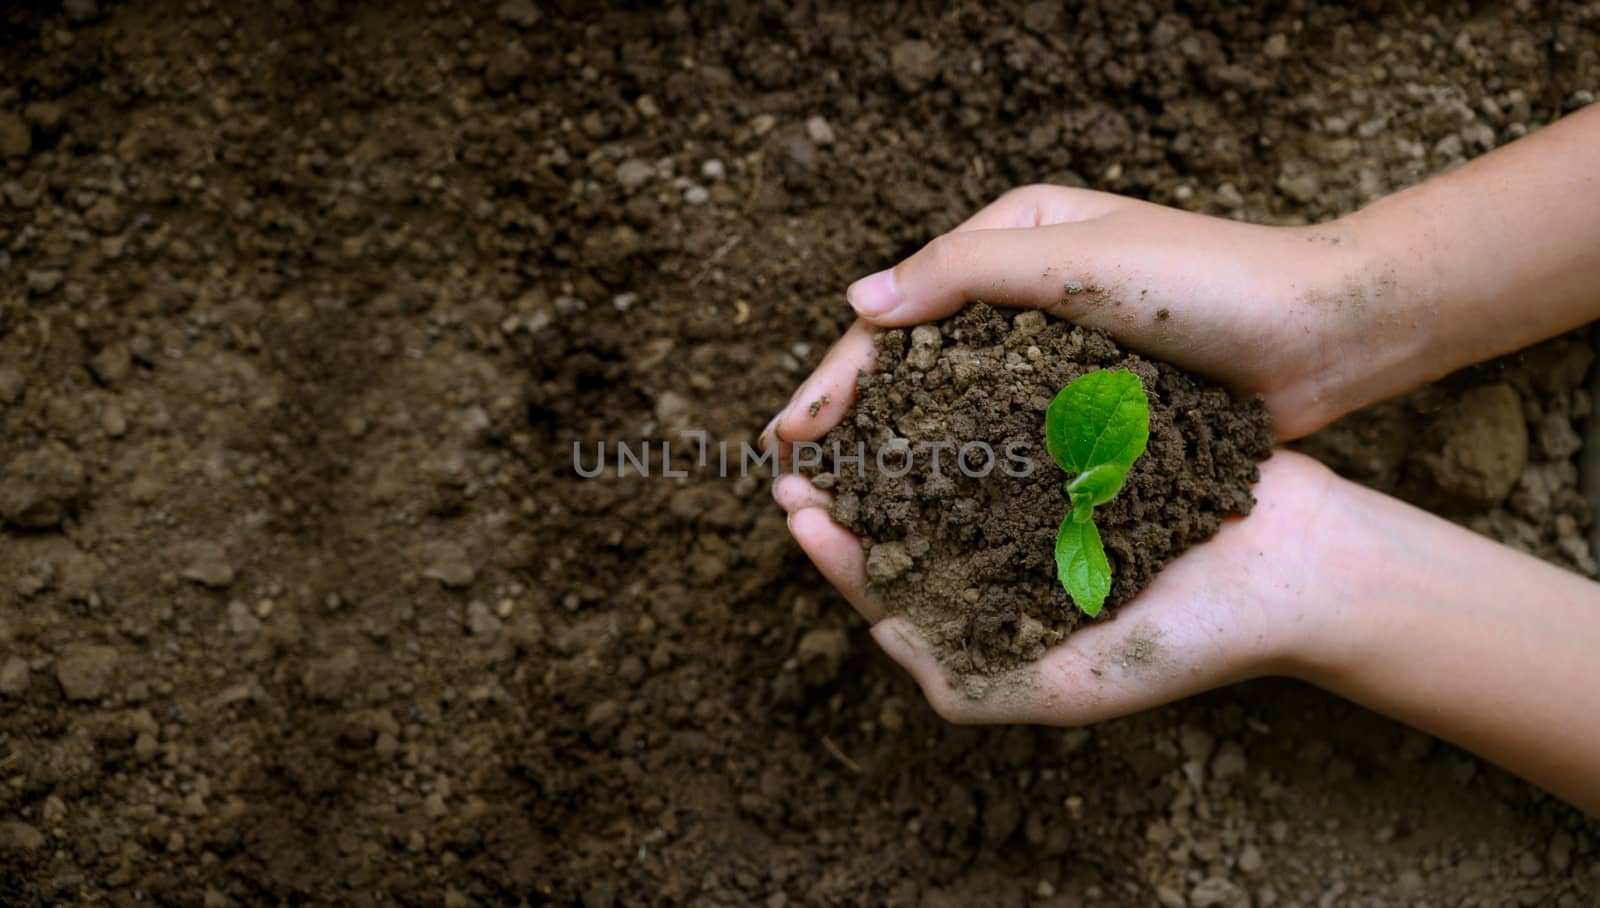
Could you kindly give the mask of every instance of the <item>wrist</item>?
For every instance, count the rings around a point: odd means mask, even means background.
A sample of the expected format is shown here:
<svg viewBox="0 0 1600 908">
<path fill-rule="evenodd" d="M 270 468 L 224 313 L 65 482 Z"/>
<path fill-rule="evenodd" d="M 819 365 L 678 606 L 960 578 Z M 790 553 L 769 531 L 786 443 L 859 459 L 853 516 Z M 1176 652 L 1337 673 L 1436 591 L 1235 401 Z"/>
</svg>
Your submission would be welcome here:
<svg viewBox="0 0 1600 908">
<path fill-rule="evenodd" d="M 1431 335 L 1435 320 L 1423 317 L 1438 294 L 1438 281 L 1430 275 L 1436 255 L 1427 248 L 1436 234 L 1418 219 L 1425 206 L 1412 199 L 1415 189 L 1382 200 L 1355 213 L 1322 224 L 1284 228 L 1289 254 L 1280 299 L 1290 300 L 1288 336 L 1300 340 L 1289 376 L 1293 402 L 1299 405 L 1301 436 L 1350 412 L 1409 391 L 1441 374 L 1434 367 L 1439 346 Z"/>
<path fill-rule="evenodd" d="M 1256 613 L 1263 617 L 1253 638 L 1245 643 L 1252 675 L 1291 677 L 1316 683 L 1345 662 L 1356 645 L 1350 638 L 1355 613 L 1377 593 L 1385 571 L 1381 550 L 1370 542 L 1372 498 L 1389 500 L 1340 476 L 1310 457 L 1281 451 L 1263 466 L 1263 480 L 1257 491 L 1263 505 L 1272 494 L 1270 525 L 1262 527 L 1261 553 L 1270 553 L 1268 582 L 1254 584 Z"/>
<path fill-rule="evenodd" d="M 1354 410 L 1404 390 L 1404 372 L 1418 349 L 1394 317 L 1398 305 L 1395 269 L 1369 219 L 1351 216 L 1318 225 L 1262 228 L 1270 232 L 1268 283 L 1260 289 L 1265 308 L 1258 314 L 1275 338 L 1270 395 L 1280 436 L 1287 440 L 1304 436 Z"/>
<path fill-rule="evenodd" d="M 1451 371 L 1438 365 L 1448 345 L 1434 334 L 1441 324 L 1435 312 L 1444 293 L 1438 230 L 1428 213 L 1441 207 L 1436 195 L 1446 189 L 1434 183 L 1426 183 L 1384 198 L 1329 224 L 1346 245 L 1331 313 L 1338 322 L 1333 329 L 1346 355 L 1330 365 L 1329 383 L 1340 389 L 1344 405 L 1339 415 L 1408 392 Z"/>
<path fill-rule="evenodd" d="M 1333 474 L 1318 518 L 1316 538 L 1307 543 L 1316 549 L 1315 564 L 1305 570 L 1314 593 L 1298 597 L 1291 610 L 1299 619 L 1279 646 L 1282 674 L 1337 692 L 1348 691 L 1350 680 L 1366 674 L 1366 666 L 1397 656 L 1405 648 L 1414 605 L 1454 597 L 1450 589 L 1472 575 L 1474 558 L 1461 559 L 1461 550 L 1487 549 L 1477 555 L 1492 558 L 1505 549 L 1399 500 Z"/>
</svg>

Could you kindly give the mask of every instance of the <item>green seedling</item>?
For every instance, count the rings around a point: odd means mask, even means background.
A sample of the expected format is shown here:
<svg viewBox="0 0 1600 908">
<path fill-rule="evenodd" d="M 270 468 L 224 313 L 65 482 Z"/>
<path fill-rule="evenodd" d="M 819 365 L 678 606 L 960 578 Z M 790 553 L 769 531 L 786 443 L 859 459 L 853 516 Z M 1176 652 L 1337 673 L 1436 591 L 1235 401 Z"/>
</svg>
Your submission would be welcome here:
<svg viewBox="0 0 1600 908">
<path fill-rule="evenodd" d="M 1046 447 L 1059 466 L 1073 477 L 1064 484 L 1072 507 L 1059 528 L 1055 551 L 1058 579 L 1080 609 L 1090 617 L 1098 615 L 1110 590 L 1111 571 L 1093 514 L 1094 508 L 1113 499 L 1122 487 L 1131 468 L 1146 449 L 1149 436 L 1149 402 L 1139 377 L 1125 369 L 1089 372 L 1065 386 L 1050 403 L 1046 415 Z"/>
</svg>

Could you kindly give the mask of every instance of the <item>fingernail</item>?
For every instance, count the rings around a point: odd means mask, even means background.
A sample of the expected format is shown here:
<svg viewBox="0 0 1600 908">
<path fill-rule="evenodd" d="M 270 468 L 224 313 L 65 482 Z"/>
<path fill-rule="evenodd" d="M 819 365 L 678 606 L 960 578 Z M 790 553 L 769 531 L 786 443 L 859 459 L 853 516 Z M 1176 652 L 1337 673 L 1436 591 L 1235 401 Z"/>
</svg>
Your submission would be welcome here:
<svg viewBox="0 0 1600 908">
<path fill-rule="evenodd" d="M 901 300 L 895 285 L 893 269 L 887 269 L 857 280 L 847 290 L 847 299 L 855 310 L 864 317 L 875 317 L 885 314 L 897 306 Z"/>
</svg>

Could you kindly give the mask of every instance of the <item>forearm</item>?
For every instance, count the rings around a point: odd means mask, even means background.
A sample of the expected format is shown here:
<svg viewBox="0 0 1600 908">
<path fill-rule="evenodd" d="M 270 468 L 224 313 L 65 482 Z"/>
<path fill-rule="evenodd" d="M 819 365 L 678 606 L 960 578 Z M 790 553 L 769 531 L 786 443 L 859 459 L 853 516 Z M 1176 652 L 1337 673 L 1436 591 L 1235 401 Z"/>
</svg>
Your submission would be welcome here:
<svg viewBox="0 0 1600 908">
<path fill-rule="evenodd" d="M 1400 393 L 1462 367 L 1524 347 L 1600 317 L 1600 105 L 1595 105 L 1423 184 L 1380 201 L 1340 221 L 1341 238 L 1353 242 L 1361 268 L 1351 279 L 1364 294 L 1370 356 L 1365 375 L 1345 378 L 1374 384 L 1363 396 L 1374 400 Z"/>
<path fill-rule="evenodd" d="M 1292 673 L 1348 698 L 1458 744 L 1522 776 L 1591 813 L 1600 813 L 1600 585 L 1498 544 L 1396 500 L 1348 483 L 1329 522 L 1330 575 L 1341 578 L 1314 629 L 1302 635 Z"/>
</svg>

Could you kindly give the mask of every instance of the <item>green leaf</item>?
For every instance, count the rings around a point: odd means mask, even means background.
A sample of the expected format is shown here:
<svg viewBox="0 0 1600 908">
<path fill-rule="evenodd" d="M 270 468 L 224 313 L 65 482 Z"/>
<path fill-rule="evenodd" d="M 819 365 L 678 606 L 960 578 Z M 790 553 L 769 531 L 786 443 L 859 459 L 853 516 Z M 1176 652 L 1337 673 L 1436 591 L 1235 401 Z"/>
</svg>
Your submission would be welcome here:
<svg viewBox="0 0 1600 908">
<path fill-rule="evenodd" d="M 1058 576 L 1064 588 L 1081 610 L 1090 617 L 1098 615 L 1110 590 L 1111 571 L 1098 530 L 1093 522 L 1088 520 L 1078 521 L 1069 516 L 1061 525 L 1058 535 L 1055 554 Z"/>
<path fill-rule="evenodd" d="M 1111 570 L 1098 529 L 1092 519 L 1095 507 L 1112 499 L 1120 491 L 1134 462 L 1145 452 L 1149 437 L 1149 402 L 1138 376 L 1125 369 L 1087 373 L 1063 388 L 1053 399 L 1046 412 L 1046 446 L 1064 471 L 1076 474 L 1065 488 L 1073 509 L 1057 531 L 1056 558 L 1058 578 L 1077 606 L 1090 618 L 1099 614 L 1111 587 Z"/>
<path fill-rule="evenodd" d="M 1138 376 L 1125 369 L 1090 372 L 1071 382 L 1056 395 L 1046 411 L 1046 445 L 1052 456 L 1064 471 L 1076 473 L 1104 465 L 1117 465 L 1125 473 L 1145 450 L 1149 435 L 1149 413 L 1148 400 Z"/>
<path fill-rule="evenodd" d="M 1081 497 L 1092 507 L 1108 502 L 1118 493 L 1123 485 L 1127 475 L 1126 469 L 1116 464 L 1103 464 L 1088 469 L 1080 473 L 1067 485 L 1066 490 L 1076 509 Z"/>
</svg>

